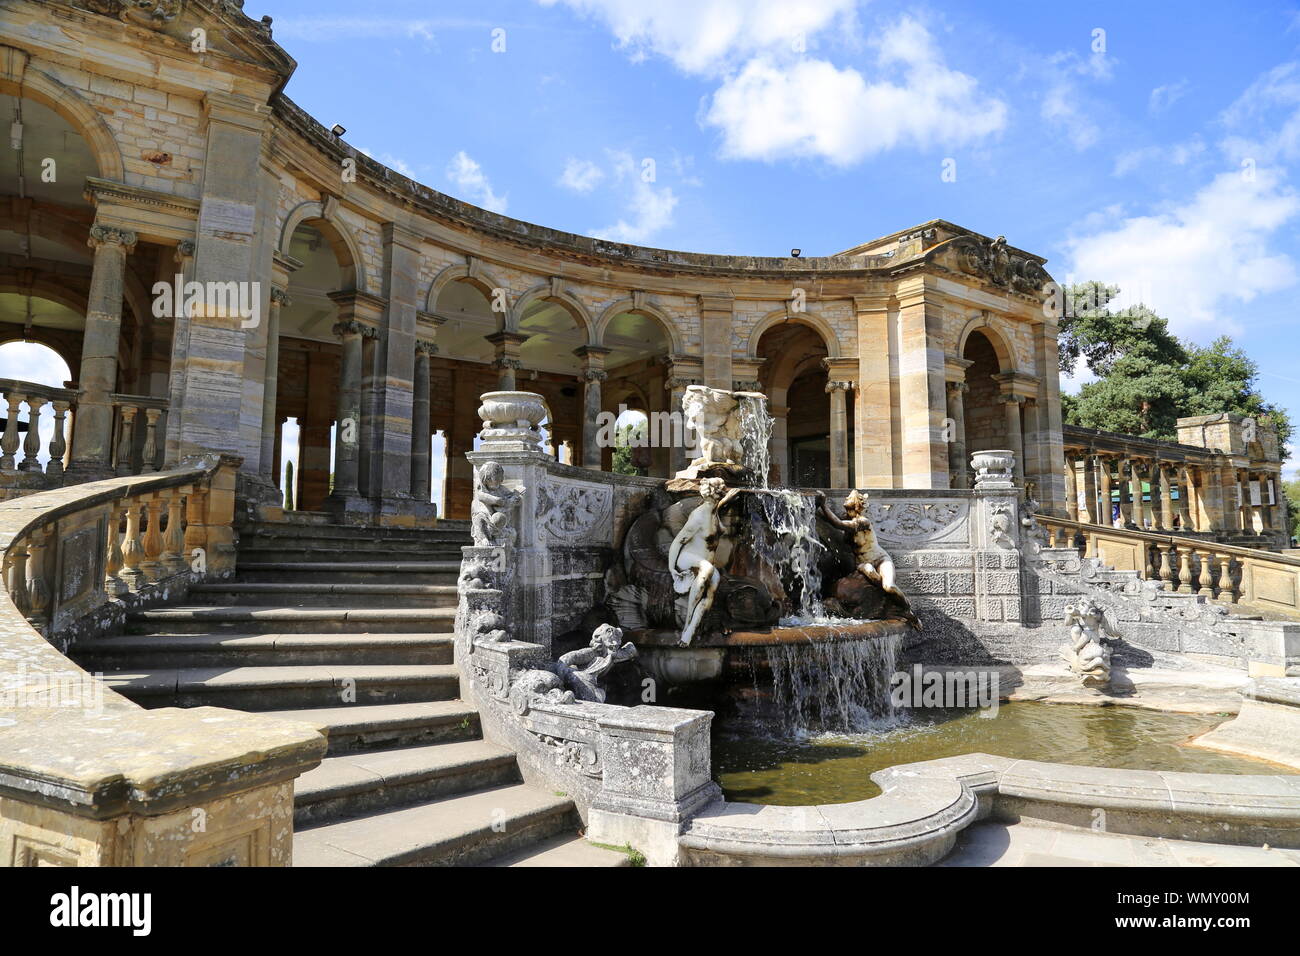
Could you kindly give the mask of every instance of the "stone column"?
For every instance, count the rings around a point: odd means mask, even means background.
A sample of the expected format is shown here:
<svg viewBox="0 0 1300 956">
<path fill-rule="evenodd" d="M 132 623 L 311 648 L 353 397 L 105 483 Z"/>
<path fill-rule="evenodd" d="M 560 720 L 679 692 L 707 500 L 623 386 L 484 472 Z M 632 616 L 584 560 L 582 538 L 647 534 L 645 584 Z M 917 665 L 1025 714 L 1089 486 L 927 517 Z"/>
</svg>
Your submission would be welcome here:
<svg viewBox="0 0 1300 956">
<path fill-rule="evenodd" d="M 360 400 L 363 354 L 364 327 L 354 319 L 335 324 L 332 332 L 342 338 L 342 358 L 338 397 L 337 426 L 335 446 L 334 495 L 356 495 L 358 491 L 359 462 Z"/>
<path fill-rule="evenodd" d="M 931 275 L 901 281 L 896 293 L 899 304 L 898 350 L 905 359 L 899 364 L 898 383 L 900 430 L 902 438 L 901 479 L 894 482 L 895 487 L 918 489 L 946 488 L 950 486 L 947 446 L 942 437 L 946 408 L 945 388 L 946 368 L 943 344 L 944 298 L 937 287 L 939 280 Z M 1022 475 L 1020 462 L 1024 444 L 1016 444 L 1016 471 Z"/>
<path fill-rule="evenodd" d="M 1189 467 L 1184 466 L 1178 471 L 1179 483 L 1179 500 L 1178 505 L 1180 520 L 1180 525 L 1183 530 L 1189 531 L 1199 529 L 1192 515 L 1192 500 L 1193 491 L 1190 471 Z"/>
<path fill-rule="evenodd" d="M 284 288 L 275 287 L 271 289 L 269 313 L 267 323 L 266 363 L 263 398 L 262 421 L 262 447 L 260 474 L 272 484 L 278 483 L 278 423 L 277 408 L 279 333 L 281 308 L 291 302 Z"/>
<path fill-rule="evenodd" d="M 1112 459 L 1108 456 L 1098 454 L 1097 459 L 1099 486 L 1099 513 L 1096 523 L 1107 526 L 1111 526 L 1113 522 L 1112 515 L 1113 510 L 1112 493 Z"/>
<path fill-rule="evenodd" d="M 1083 509 L 1080 516 L 1081 521 L 1089 523 L 1098 523 L 1100 514 L 1098 482 L 1097 478 L 1098 464 L 1096 456 L 1090 453 L 1083 458 Z"/>
<path fill-rule="evenodd" d="M 511 391 L 517 388 L 517 372 L 523 367 L 519 357 L 521 345 L 527 340 L 528 336 L 517 332 L 501 331 L 484 337 L 495 347 L 495 358 L 491 366 L 499 371 L 498 390 Z"/>
<path fill-rule="evenodd" d="M 849 478 L 848 445 L 846 399 L 847 392 L 852 389 L 854 383 L 847 381 L 829 381 L 825 387 L 830 396 L 830 481 L 833 488 L 848 488 Z"/>
<path fill-rule="evenodd" d="M 857 380 L 859 384 L 859 397 L 855 419 L 855 480 L 858 487 L 873 488 L 895 487 L 893 423 L 897 371 L 891 370 L 891 325 L 890 300 L 888 296 L 855 296 L 854 307 L 857 319 L 859 369 Z"/>
<path fill-rule="evenodd" d="M 127 254 L 136 246 L 137 234 L 128 230 L 97 224 L 91 228 L 88 243 L 94 254 L 78 384 L 82 392 L 78 402 L 73 440 L 73 453 L 69 472 L 81 480 L 108 477 L 112 455 L 113 408 L 112 397 L 117 382 L 117 359 Z"/>
<path fill-rule="evenodd" d="M 1001 398 L 1004 406 L 1008 448 L 1014 452 L 1015 458 L 1015 478 L 1018 483 L 1023 483 L 1025 476 L 1023 468 L 1024 445 L 1020 411 L 1020 407 L 1024 400 L 1023 396 L 1012 394 L 1003 394 Z"/>
<path fill-rule="evenodd" d="M 574 350 L 574 354 L 584 361 L 584 368 L 580 377 L 583 383 L 582 462 L 583 467 L 593 470 L 602 470 L 602 450 L 598 444 L 599 419 L 603 409 L 602 386 L 607 377 L 604 367 L 604 360 L 610 349 L 587 345 Z"/>
<path fill-rule="evenodd" d="M 950 437 L 948 453 L 951 487 L 958 489 L 969 489 L 970 479 L 966 446 L 964 404 L 964 395 L 968 389 L 966 381 L 947 381 L 946 385 L 948 417 L 951 421 L 952 433 Z"/>
<path fill-rule="evenodd" d="M 430 356 L 437 353 L 437 345 L 417 338 L 415 349 L 412 392 L 412 427 L 411 476 L 410 494 L 419 502 L 429 502 L 431 494 L 431 450 L 430 397 Z"/>
<path fill-rule="evenodd" d="M 674 416 L 673 421 L 681 424 L 673 428 L 672 445 L 669 463 L 669 478 L 684 468 L 694 455 L 694 446 L 688 444 L 694 437 L 686 432 L 682 409 L 682 400 L 687 387 L 694 384 L 700 384 L 700 366 L 694 363 L 690 357 L 674 357 L 667 361 L 667 373 L 664 380 L 664 386 L 669 396 L 669 410 Z"/>
<path fill-rule="evenodd" d="M 770 460 L 776 471 L 778 485 L 789 486 L 791 482 L 788 441 L 788 405 L 769 405 L 768 410 L 773 418 L 773 424 L 770 442 Z"/>
<path fill-rule="evenodd" d="M 173 334 L 170 367 L 168 412 L 165 439 L 165 467 L 174 467 L 180 460 L 181 432 L 185 392 L 185 367 L 190 345 L 190 318 L 185 309 L 173 309 Z M 193 274 L 194 264 L 195 242 L 186 240 L 178 243 L 173 254 L 175 273 L 171 282 L 180 284 L 181 291 Z"/>
<path fill-rule="evenodd" d="M 1134 526 L 1139 528 L 1143 527 L 1144 507 L 1141 478 L 1139 468 L 1139 460 L 1135 458 L 1129 460 L 1129 470 L 1128 477 L 1130 492 L 1130 519 Z"/>
<path fill-rule="evenodd" d="M 1073 520 L 1078 521 L 1080 517 L 1079 498 L 1077 484 L 1077 463 L 1071 454 L 1067 454 L 1065 461 L 1064 473 L 1065 477 L 1067 514 Z"/>
<path fill-rule="evenodd" d="M 1156 467 L 1159 477 L 1160 499 L 1160 516 L 1159 527 L 1165 530 L 1172 530 L 1173 522 L 1172 490 L 1169 470 L 1157 460 Z"/>
</svg>

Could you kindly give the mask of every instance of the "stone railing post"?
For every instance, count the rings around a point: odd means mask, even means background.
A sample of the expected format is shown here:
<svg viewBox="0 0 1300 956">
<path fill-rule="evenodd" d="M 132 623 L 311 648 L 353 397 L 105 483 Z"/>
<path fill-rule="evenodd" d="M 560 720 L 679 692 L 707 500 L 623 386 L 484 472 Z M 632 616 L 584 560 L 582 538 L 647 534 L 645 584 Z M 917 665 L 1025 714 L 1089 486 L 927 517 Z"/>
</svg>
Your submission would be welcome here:
<svg viewBox="0 0 1300 956">
<path fill-rule="evenodd" d="M 147 576 L 142 567 L 145 557 L 140 535 L 140 522 L 141 504 L 137 501 L 132 500 L 124 503 L 126 518 L 125 536 L 121 545 L 122 563 L 118 576 L 132 593 L 139 590 L 147 583 Z"/>
<path fill-rule="evenodd" d="M 52 402 L 54 413 L 54 429 L 49 448 L 50 459 L 46 467 L 46 475 L 52 477 L 61 476 L 64 472 L 64 464 L 63 459 L 67 450 L 67 444 L 65 434 L 65 421 L 67 412 L 71 406 L 70 402 L 56 400 Z"/>
<path fill-rule="evenodd" d="M 721 790 L 711 777 L 710 742 L 711 712 L 641 705 L 634 708 L 622 708 L 597 718 L 600 758 L 603 769 L 602 788 L 589 809 L 588 838 L 594 842 L 618 846 L 630 845 L 641 851 L 652 866 L 670 866 L 678 863 L 678 838 L 685 823 L 707 805 L 721 798 Z"/>
<path fill-rule="evenodd" d="M 134 422 L 137 409 L 134 405 L 120 405 L 119 435 L 116 470 L 117 476 L 128 476 L 135 473 L 133 458 Z"/>
<path fill-rule="evenodd" d="M 124 553 L 120 526 L 126 509 L 122 501 L 109 506 L 107 532 L 107 548 L 105 562 L 105 575 L 104 590 L 109 597 L 119 596 L 129 591 L 128 581 L 121 574 L 124 567 Z"/>
<path fill-rule="evenodd" d="M 25 399 L 23 394 L 11 391 L 6 394 L 8 412 L 3 435 L 0 441 L 0 472 L 10 472 L 15 470 L 15 456 L 19 446 L 18 427 L 18 418 L 20 406 Z"/>
<path fill-rule="evenodd" d="M 27 400 L 29 418 L 28 427 L 23 444 L 24 460 L 18 469 L 25 472 L 40 472 L 42 467 L 39 461 L 39 455 L 41 451 L 41 441 L 39 433 L 39 421 L 40 413 L 44 406 L 48 404 L 47 400 L 36 396 L 29 396 Z"/>
</svg>

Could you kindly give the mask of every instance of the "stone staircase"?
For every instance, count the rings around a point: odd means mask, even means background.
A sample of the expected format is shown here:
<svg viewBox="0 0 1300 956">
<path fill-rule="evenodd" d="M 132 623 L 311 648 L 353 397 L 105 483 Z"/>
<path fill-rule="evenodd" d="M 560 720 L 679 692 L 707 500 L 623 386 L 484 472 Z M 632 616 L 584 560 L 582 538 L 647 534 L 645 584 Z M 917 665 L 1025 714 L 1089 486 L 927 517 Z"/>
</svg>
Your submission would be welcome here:
<svg viewBox="0 0 1300 956">
<path fill-rule="evenodd" d="M 514 754 L 483 739 L 477 712 L 460 699 L 452 636 L 461 545 L 469 542 L 466 522 L 441 521 L 436 529 L 359 529 L 330 524 L 321 516 L 296 515 L 292 523 L 247 525 L 241 530 L 236 581 L 192 587 L 187 604 L 132 613 L 123 634 L 84 645 L 75 657 L 88 670 L 101 671 L 114 689 L 146 707 L 207 705 L 278 714 L 314 724 L 328 737 L 328 754 L 320 766 L 298 778 L 295 787 L 294 863 L 299 866 L 433 865 L 627 866 L 628 856 L 588 844 L 579 835 L 580 822 L 572 799 L 523 784 Z"/>
</svg>

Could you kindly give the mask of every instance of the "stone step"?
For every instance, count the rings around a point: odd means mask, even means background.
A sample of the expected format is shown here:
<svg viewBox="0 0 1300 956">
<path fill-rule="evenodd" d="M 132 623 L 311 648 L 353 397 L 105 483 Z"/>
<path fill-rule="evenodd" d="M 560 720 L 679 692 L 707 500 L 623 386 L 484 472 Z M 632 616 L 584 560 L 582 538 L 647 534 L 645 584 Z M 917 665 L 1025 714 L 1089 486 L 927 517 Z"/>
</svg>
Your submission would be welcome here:
<svg viewBox="0 0 1300 956">
<path fill-rule="evenodd" d="M 375 812 L 423 801 L 521 782 L 514 754 L 481 740 L 465 740 L 326 757 L 319 766 L 297 778 L 294 791 L 294 822 L 296 828 Z"/>
<path fill-rule="evenodd" d="M 75 655 L 79 664 L 89 670 L 161 669 L 183 667 L 227 667 L 272 665 L 369 664 L 449 664 L 453 662 L 454 642 L 453 634 L 346 634 L 342 633 L 176 634 L 129 635 L 95 640 L 84 645 Z"/>
<path fill-rule="evenodd" d="M 581 837 L 562 834 L 509 853 L 489 861 L 482 865 L 494 867 L 597 867 L 630 867 L 633 861 L 626 853 L 591 844 Z"/>
<path fill-rule="evenodd" d="M 236 580 L 256 582 L 312 583 L 325 582 L 348 583 L 371 583 L 383 582 L 440 585 L 455 585 L 460 571 L 460 559 L 440 561 L 409 561 L 365 562 L 353 561 L 287 562 L 239 561 L 236 574 Z"/>
<path fill-rule="evenodd" d="M 195 605 L 160 608 L 132 613 L 127 616 L 126 629 L 127 634 L 168 633 L 209 633 L 220 634 L 243 633 L 415 633 L 436 634 L 450 631 L 455 619 L 456 608 L 301 607 L 261 605 L 236 605 L 228 606 Z"/>
<path fill-rule="evenodd" d="M 234 582 L 190 586 L 190 597 L 222 606 L 259 604 L 296 607 L 455 608 L 458 598 L 456 585 L 397 583 L 333 583 Z"/>
<path fill-rule="evenodd" d="M 467 520 L 456 521 L 444 519 L 432 526 L 412 527 L 352 525 L 326 521 L 296 522 L 281 522 L 253 521 L 242 524 L 239 528 L 240 535 L 295 537 L 331 537 L 355 539 L 396 540 L 462 537 L 469 538 L 470 526 Z"/>
<path fill-rule="evenodd" d="M 346 705 L 351 697 L 358 704 L 391 704 L 453 699 L 459 696 L 459 673 L 455 665 L 325 665 L 139 669 L 104 672 L 103 678 L 110 687 L 146 707 L 179 706 L 214 706 L 253 711 L 263 711 Z"/>
<path fill-rule="evenodd" d="M 475 739 L 482 736 L 478 712 L 463 701 L 453 700 L 398 704 L 364 705 L 357 704 L 328 707 L 275 711 L 278 716 L 315 725 L 327 738 L 329 755 L 376 749 L 380 747 Z"/>
<path fill-rule="evenodd" d="M 580 824 L 572 800 L 521 783 L 443 798 L 398 809 L 376 812 L 364 817 L 327 823 L 294 833 L 294 866 L 474 865 L 487 862 L 562 833 L 576 834 Z"/>
<path fill-rule="evenodd" d="M 311 563 L 333 563 L 337 562 L 378 563 L 386 561 L 453 561 L 459 564 L 462 556 L 460 546 L 446 546 L 411 548 L 399 548 L 383 546 L 369 547 L 338 547 L 323 545 L 288 545 L 272 543 L 264 546 L 245 546 L 241 544 L 238 550 L 238 562 Z"/>
</svg>

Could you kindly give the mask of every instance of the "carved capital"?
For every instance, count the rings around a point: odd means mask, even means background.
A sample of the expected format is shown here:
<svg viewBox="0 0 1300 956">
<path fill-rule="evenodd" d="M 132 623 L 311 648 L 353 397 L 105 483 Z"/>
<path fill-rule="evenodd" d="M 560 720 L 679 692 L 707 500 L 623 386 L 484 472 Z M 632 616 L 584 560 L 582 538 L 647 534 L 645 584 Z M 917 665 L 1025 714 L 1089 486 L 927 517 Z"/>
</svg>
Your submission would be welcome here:
<svg viewBox="0 0 1300 956">
<path fill-rule="evenodd" d="M 191 240 L 183 240 L 177 243 L 174 254 L 175 261 L 181 264 L 186 258 L 191 258 L 195 255 L 196 247 L 196 243 Z"/>
<path fill-rule="evenodd" d="M 851 381 L 828 381 L 824 389 L 828 393 L 839 391 L 847 392 L 853 390 L 855 383 Z"/>
<path fill-rule="evenodd" d="M 518 358 L 502 357 L 498 357 L 491 362 L 491 367 L 498 369 L 509 369 L 517 371 L 523 368 L 522 363 Z"/>
<path fill-rule="evenodd" d="M 138 237 L 136 233 L 130 230 L 116 227 L 101 225 L 93 225 L 90 230 L 88 240 L 89 247 L 93 249 L 109 245 L 120 245 L 129 253 L 137 243 Z"/>
<path fill-rule="evenodd" d="M 273 287 L 271 291 L 271 300 L 272 304 L 283 306 L 291 305 L 292 301 L 286 290 L 278 287 Z"/>
<path fill-rule="evenodd" d="M 428 356 L 432 356 L 439 353 L 438 347 L 434 342 L 417 338 L 415 344 L 415 350 L 417 354 L 424 354 Z"/>
<path fill-rule="evenodd" d="M 349 319 L 337 322 L 333 325 L 331 330 L 334 335 L 345 338 L 350 335 L 366 335 L 366 326 L 362 323 L 354 319 Z"/>
<path fill-rule="evenodd" d="M 950 394 L 956 394 L 960 395 L 968 392 L 968 384 L 964 381 L 949 381 L 945 383 L 946 391 Z"/>
<path fill-rule="evenodd" d="M 586 383 L 602 383 L 607 380 L 608 375 L 606 371 L 598 369 L 585 369 L 580 375 L 581 380 Z"/>
</svg>

